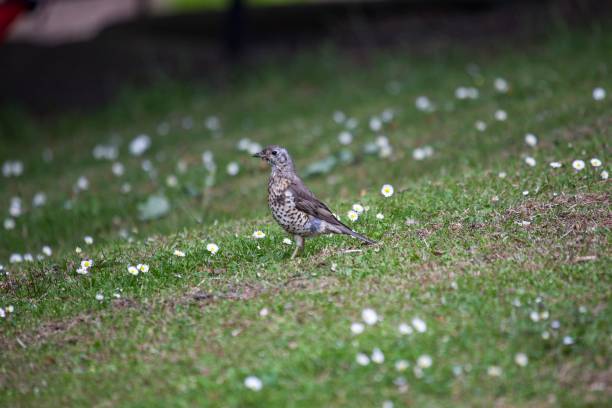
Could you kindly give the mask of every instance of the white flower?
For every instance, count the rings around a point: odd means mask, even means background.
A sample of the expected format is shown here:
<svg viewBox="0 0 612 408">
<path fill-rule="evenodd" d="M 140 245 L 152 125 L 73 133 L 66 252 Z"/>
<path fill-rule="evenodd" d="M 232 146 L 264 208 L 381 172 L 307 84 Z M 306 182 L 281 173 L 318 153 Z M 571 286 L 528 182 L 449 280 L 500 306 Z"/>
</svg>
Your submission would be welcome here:
<svg viewBox="0 0 612 408">
<path fill-rule="evenodd" d="M 537 137 L 534 134 L 528 133 L 525 136 L 525 143 L 529 146 L 534 147 L 537 145 L 538 141 Z"/>
<path fill-rule="evenodd" d="M 49 257 L 52 255 L 52 250 L 50 246 L 45 245 L 45 246 L 42 247 L 42 250 L 43 254 Z"/>
<path fill-rule="evenodd" d="M 597 158 L 592 158 L 590 161 L 591 166 L 596 167 L 600 167 L 602 164 L 601 160 L 600 160 Z"/>
<path fill-rule="evenodd" d="M 410 365 L 410 363 L 406 360 L 398 360 L 395 364 L 395 369 L 400 372 L 402 372 L 406 370 Z"/>
<path fill-rule="evenodd" d="M 435 108 L 433 104 L 429 99 L 427 96 L 420 96 L 416 98 L 415 103 L 416 108 L 421 111 L 428 112 L 432 112 L 436 109 Z"/>
<path fill-rule="evenodd" d="M 533 167 L 536 165 L 536 161 L 533 157 L 529 156 L 528 156 L 524 158 L 525 162 L 528 166 Z"/>
<path fill-rule="evenodd" d="M 579 171 L 585 168 L 585 162 L 582 160 L 574 160 L 572 163 L 573 168 L 578 171 Z"/>
<path fill-rule="evenodd" d="M 354 129 L 357 127 L 358 123 L 358 122 L 356 118 L 348 118 L 345 123 L 345 126 L 349 129 Z"/>
<path fill-rule="evenodd" d="M 371 359 L 371 361 L 377 364 L 382 364 L 384 361 L 384 355 L 382 351 L 378 348 L 374 348 L 372 352 Z"/>
<path fill-rule="evenodd" d="M 489 368 L 488 366 L 487 373 L 488 375 L 494 377 L 498 377 L 502 375 L 502 371 L 501 367 L 497 366 L 490 366 Z"/>
<path fill-rule="evenodd" d="M 100 301 L 104 300 L 104 295 L 100 293 L 98 293 L 95 295 L 95 299 L 99 301 Z"/>
<path fill-rule="evenodd" d="M 385 400 L 382 405 L 382 408 L 394 408 L 394 404 L 393 402 L 389 400 Z"/>
<path fill-rule="evenodd" d="M 531 311 L 529 317 L 530 315 L 530 319 L 534 322 L 538 322 L 540 319 L 540 314 L 536 311 Z"/>
<path fill-rule="evenodd" d="M 377 132 L 381 130 L 382 126 L 382 121 L 377 117 L 372 117 L 369 122 L 369 126 L 370 128 L 373 132 Z"/>
<path fill-rule="evenodd" d="M 379 220 L 383 220 L 385 216 L 383 216 L 385 215 L 381 213 L 377 213 L 376 216 L 377 219 Z"/>
<path fill-rule="evenodd" d="M 217 253 L 219 249 L 218 245 L 214 243 L 209 243 L 208 245 L 207 243 L 206 249 L 213 255 Z"/>
<path fill-rule="evenodd" d="M 524 190 L 522 193 L 523 196 L 525 196 L 529 195 L 529 191 L 528 190 Z"/>
<path fill-rule="evenodd" d="M 499 172 L 498 175 L 498 177 L 503 179 L 504 178 L 507 176 L 507 173 L 502 171 L 503 172 Z"/>
<path fill-rule="evenodd" d="M 6 230 L 10 230 L 14 229 L 16 224 L 14 219 L 10 218 L 6 218 L 3 223 L 4 227 Z"/>
<path fill-rule="evenodd" d="M 339 124 L 343 123 L 346 119 L 346 115 L 341 111 L 335 111 L 333 114 L 333 120 L 338 124 Z"/>
<path fill-rule="evenodd" d="M 421 355 L 417 360 L 417 366 L 423 369 L 431 367 L 432 363 L 433 362 L 431 357 L 428 355 Z"/>
<path fill-rule="evenodd" d="M 116 162 L 112 164 L 112 169 L 111 167 L 112 172 L 115 176 L 119 177 L 123 175 L 125 171 L 125 168 L 123 164 L 119 162 Z"/>
<path fill-rule="evenodd" d="M 173 188 L 177 186 L 178 184 L 178 178 L 173 174 L 171 174 L 166 177 L 166 185 L 169 187 Z"/>
<path fill-rule="evenodd" d="M 76 272 L 77 274 L 84 275 L 88 274 L 89 271 L 88 268 L 85 268 L 81 267 L 76 270 Z"/>
<path fill-rule="evenodd" d="M 139 273 L 139 269 L 135 266 L 128 266 L 127 270 L 129 271 L 127 272 L 134 276 L 137 276 Z"/>
<path fill-rule="evenodd" d="M 565 336 L 563 339 L 563 344 L 568 346 L 574 344 L 574 339 L 570 336 Z"/>
<path fill-rule="evenodd" d="M 549 164 L 551 168 L 558 168 L 562 167 L 562 163 L 558 162 L 552 162 Z"/>
<path fill-rule="evenodd" d="M 205 120 L 205 125 L 208 130 L 212 131 L 216 131 L 220 129 L 221 125 L 220 120 L 217 116 L 213 115 L 208 117 Z"/>
<path fill-rule="evenodd" d="M 352 209 L 354 211 L 358 213 L 358 214 L 362 214 L 364 211 L 365 210 L 363 206 L 359 204 L 353 204 Z"/>
<path fill-rule="evenodd" d="M 499 121 L 506 121 L 508 116 L 506 111 L 502 110 L 497 110 L 494 115 L 495 119 Z"/>
<path fill-rule="evenodd" d="M 238 163 L 233 161 L 228 164 L 226 170 L 228 175 L 232 176 L 236 176 L 239 172 L 240 168 Z"/>
<path fill-rule="evenodd" d="M 358 365 L 364 366 L 368 365 L 370 363 L 370 359 L 369 358 L 366 354 L 362 353 L 357 353 L 356 357 L 356 361 Z"/>
<path fill-rule="evenodd" d="M 392 185 L 388 184 L 384 184 L 381 189 L 381 194 L 385 197 L 389 197 L 393 195 L 394 193 L 394 188 Z"/>
<path fill-rule="evenodd" d="M 89 180 L 84 176 L 80 176 L 77 181 L 76 186 L 75 184 L 75 189 L 77 192 L 87 190 L 89 187 Z"/>
<path fill-rule="evenodd" d="M 254 376 L 248 376 L 244 381 L 244 385 L 249 389 L 256 392 L 260 391 L 263 387 L 263 383 L 258 377 Z"/>
<path fill-rule="evenodd" d="M 149 265 L 147 264 L 139 264 L 136 266 L 139 271 L 143 273 L 147 273 L 149 270 Z"/>
<path fill-rule="evenodd" d="M 508 82 L 503 78 L 496 78 L 494 82 L 494 86 L 497 91 L 501 93 L 505 93 L 508 92 L 509 88 Z"/>
<path fill-rule="evenodd" d="M 353 210 L 351 210 L 347 212 L 347 216 L 349 219 L 349 220 L 354 222 L 355 221 L 359 218 L 359 214 L 355 211 Z"/>
<path fill-rule="evenodd" d="M 23 257 L 24 261 L 29 262 L 33 262 L 34 259 L 31 253 L 26 253 L 22 255 L 24 256 Z"/>
<path fill-rule="evenodd" d="M 514 359 L 516 364 L 522 367 L 525 367 L 528 363 L 528 356 L 524 353 L 518 353 L 515 355 L 515 359 Z"/>
<path fill-rule="evenodd" d="M 286 237 L 285 237 L 282 242 L 287 245 L 292 245 L 293 243 L 294 242 L 290 239 Z"/>
<path fill-rule="evenodd" d="M 486 130 L 487 126 L 485 122 L 480 120 L 479 120 L 475 122 L 475 127 L 478 131 L 483 132 Z"/>
<path fill-rule="evenodd" d="M 173 253 L 175 256 L 180 257 L 184 257 L 186 256 L 185 252 L 182 251 L 178 249 L 175 249 Z"/>
<path fill-rule="evenodd" d="M 602 171 L 600 175 L 602 180 L 607 180 L 609 176 L 609 175 L 608 171 L 604 170 L 605 171 Z"/>
<path fill-rule="evenodd" d="M 257 239 L 261 239 L 266 237 L 264 236 L 266 236 L 264 232 L 260 230 L 257 230 L 253 232 L 252 236 Z"/>
<path fill-rule="evenodd" d="M 90 269 L 93 265 L 93 260 L 89 259 L 86 259 L 81 261 L 81 268 Z"/>
<path fill-rule="evenodd" d="M 85 236 L 84 238 L 84 242 L 88 245 L 92 245 L 93 243 L 94 242 L 92 237 L 90 236 Z"/>
<path fill-rule="evenodd" d="M 5 318 L 6 316 L 5 310 L 2 308 L 0 308 L 0 318 Z"/>
<path fill-rule="evenodd" d="M 44 206 L 47 200 L 46 194 L 43 192 L 38 192 L 33 196 L 32 203 L 33 207 L 39 207 Z"/>
<path fill-rule="evenodd" d="M 78 255 L 79 254 L 83 251 L 82 250 L 81 248 L 77 246 L 76 248 L 75 246 L 75 251 Z"/>
<path fill-rule="evenodd" d="M 362 311 L 362 318 L 365 323 L 369 325 L 373 325 L 377 323 L 379 319 L 379 317 L 375 310 L 374 310 L 370 308 L 367 308 Z"/>
<path fill-rule="evenodd" d="M 417 317 L 416 317 L 411 320 L 412 325 L 417 332 L 422 333 L 426 331 L 427 330 L 427 326 L 425 322 L 421 319 Z"/>
<path fill-rule="evenodd" d="M 418 160 L 423 160 L 433 155 L 433 148 L 430 146 L 426 145 L 426 146 L 419 147 L 413 150 L 413 154 L 412 155 L 413 159 Z"/>
<path fill-rule="evenodd" d="M 603 88 L 599 87 L 593 89 L 592 96 L 594 100 L 599 101 L 603 100 L 606 96 L 606 92 Z"/>
<path fill-rule="evenodd" d="M 10 305 L 6 307 L 6 312 L 11 313 L 15 312 L 14 311 L 14 306 L 12 305 Z"/>
<path fill-rule="evenodd" d="M 269 312 L 269 309 L 265 307 L 261 309 L 259 313 L 260 317 L 264 317 L 268 316 Z"/>
<path fill-rule="evenodd" d="M 140 134 L 131 141 L 129 147 L 130 154 L 134 156 L 140 156 L 147 150 L 148 150 L 151 144 L 151 140 L 149 136 L 145 134 Z"/>
<path fill-rule="evenodd" d="M 356 335 L 359 334 L 363 333 L 365 326 L 361 323 L 355 322 L 351 324 L 351 332 Z"/>
<path fill-rule="evenodd" d="M 352 143 L 353 139 L 353 137 L 351 133 L 347 131 L 342 131 L 338 136 L 338 140 L 340 144 L 344 145 L 348 145 Z"/>
<path fill-rule="evenodd" d="M 409 335 L 413 333 L 413 330 L 411 326 L 405 323 L 401 323 L 400 325 L 399 323 L 398 329 L 399 333 L 403 335 Z"/>
<path fill-rule="evenodd" d="M 11 263 L 19 263 L 23 262 L 23 258 L 21 254 L 17 253 L 12 253 L 9 259 L 10 264 Z"/>
</svg>

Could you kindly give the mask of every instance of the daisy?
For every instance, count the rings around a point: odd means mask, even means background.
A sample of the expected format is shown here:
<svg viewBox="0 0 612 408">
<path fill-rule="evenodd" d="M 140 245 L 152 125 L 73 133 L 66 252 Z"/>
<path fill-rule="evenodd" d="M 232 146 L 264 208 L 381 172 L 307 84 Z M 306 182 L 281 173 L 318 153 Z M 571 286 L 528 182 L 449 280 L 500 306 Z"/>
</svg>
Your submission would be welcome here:
<svg viewBox="0 0 612 408">
<path fill-rule="evenodd" d="M 507 93 L 509 89 L 509 85 L 507 81 L 503 78 L 496 78 L 494 82 L 494 86 L 497 91 L 501 93 Z"/>
<path fill-rule="evenodd" d="M 515 355 L 515 359 L 514 359 L 516 364 L 522 367 L 525 367 L 528 363 L 528 356 L 524 353 L 518 353 Z"/>
<path fill-rule="evenodd" d="M 139 273 L 139 269 L 135 266 L 128 266 L 127 270 L 129 271 L 127 272 L 134 276 L 137 276 Z"/>
<path fill-rule="evenodd" d="M 507 174 L 506 172 L 499 172 L 498 175 L 498 177 L 502 179 L 505 178 L 506 178 Z"/>
<path fill-rule="evenodd" d="M 111 167 L 112 172 L 115 176 L 119 177 L 123 175 L 125 171 L 125 168 L 123 164 L 119 162 L 116 162 L 112 164 L 112 169 Z"/>
<path fill-rule="evenodd" d="M 143 273 L 147 273 L 149 270 L 149 265 L 147 264 L 139 264 L 136 266 L 139 271 Z"/>
<path fill-rule="evenodd" d="M 502 375 L 502 371 L 501 367 L 497 366 L 489 366 L 487 370 L 487 374 L 492 377 L 499 377 Z"/>
<path fill-rule="evenodd" d="M 26 253 L 22 255 L 24 256 L 23 257 L 24 261 L 28 262 L 32 262 L 34 259 L 31 253 Z"/>
<path fill-rule="evenodd" d="M 551 168 L 558 168 L 562 167 L 562 163 L 558 162 L 552 162 L 549 164 Z"/>
<path fill-rule="evenodd" d="M 209 243 L 208 245 L 207 243 L 206 249 L 213 255 L 217 253 L 219 249 L 218 245 L 214 243 Z"/>
<path fill-rule="evenodd" d="M 596 87 L 598 88 L 593 89 L 592 96 L 595 101 L 602 101 L 606 96 L 606 92 L 603 88 L 599 87 Z"/>
<path fill-rule="evenodd" d="M 356 322 L 351 324 L 351 332 L 356 335 L 363 333 L 365 326 L 361 323 Z"/>
<path fill-rule="evenodd" d="M 409 325 L 405 323 L 401 323 L 400 325 L 399 323 L 398 329 L 399 333 L 403 335 L 409 335 L 413 333 L 413 328 Z"/>
<path fill-rule="evenodd" d="M 46 194 L 43 192 L 38 192 L 33 196 L 32 203 L 33 207 L 39 207 L 44 206 L 47 200 Z"/>
<path fill-rule="evenodd" d="M 185 257 L 186 253 L 178 249 L 175 249 L 173 253 L 175 256 L 180 257 Z"/>
<path fill-rule="evenodd" d="M 475 127 L 478 131 L 483 132 L 486 130 L 487 126 L 485 122 L 480 120 L 475 122 Z"/>
<path fill-rule="evenodd" d="M 362 318 L 364 322 L 368 325 L 373 325 L 377 323 L 379 319 L 379 317 L 375 310 L 368 308 L 367 308 L 362 311 Z"/>
<path fill-rule="evenodd" d="M 358 204 L 353 204 L 352 209 L 354 211 L 358 213 L 358 214 L 362 214 L 365 210 L 365 209 L 362 205 Z"/>
<path fill-rule="evenodd" d="M 178 184 L 178 179 L 175 175 L 171 174 L 166 177 L 166 185 L 169 187 L 173 188 L 177 186 Z"/>
<path fill-rule="evenodd" d="M 258 377 L 254 376 L 248 376 L 244 381 L 244 386 L 253 391 L 259 392 L 263 387 L 263 383 Z"/>
<path fill-rule="evenodd" d="M 384 218 L 384 214 L 380 213 L 378 213 L 377 212 L 376 217 L 379 220 L 383 220 Z"/>
<path fill-rule="evenodd" d="M 13 313 L 14 311 L 14 306 L 12 305 L 10 305 L 6 307 L 6 311 L 9 313 Z"/>
<path fill-rule="evenodd" d="M 585 168 L 585 162 L 582 160 L 575 160 L 572 162 L 572 166 L 575 170 L 579 171 Z"/>
<path fill-rule="evenodd" d="M 95 299 L 99 301 L 100 301 L 104 300 L 104 295 L 100 293 L 98 293 L 95 295 Z"/>
<path fill-rule="evenodd" d="M 84 238 L 84 242 L 88 245 L 92 245 L 93 243 L 94 242 L 92 237 L 90 236 L 85 236 Z"/>
<path fill-rule="evenodd" d="M 343 123 L 346 119 L 346 115 L 341 111 L 335 111 L 333 114 L 333 119 L 335 123 L 339 124 Z"/>
<path fill-rule="evenodd" d="M 395 369 L 400 372 L 402 372 L 406 370 L 410 365 L 410 363 L 406 360 L 398 360 L 395 364 Z"/>
<path fill-rule="evenodd" d="M 393 186 L 389 184 L 386 184 L 382 186 L 381 190 L 381 194 L 385 197 L 389 197 L 393 195 L 394 194 L 394 190 Z"/>
<path fill-rule="evenodd" d="M 609 175 L 608 171 L 604 170 L 605 171 L 602 171 L 600 175 L 602 180 L 607 180 L 609 176 Z"/>
<path fill-rule="evenodd" d="M 537 137 L 534 134 L 528 133 L 525 136 L 525 142 L 528 146 L 533 147 L 534 147 L 537 145 L 538 141 Z"/>
<path fill-rule="evenodd" d="M 423 369 L 431 367 L 433 361 L 431 357 L 428 355 L 421 355 L 417 360 L 417 366 Z"/>
<path fill-rule="evenodd" d="M 384 355 L 382 351 L 378 348 L 374 348 L 371 357 L 371 361 L 377 364 L 382 364 L 384 361 Z"/>
<path fill-rule="evenodd" d="M 260 230 L 257 230 L 253 232 L 252 236 L 257 239 L 261 239 L 266 237 L 264 236 L 266 236 L 264 232 Z"/>
<path fill-rule="evenodd" d="M 530 156 L 526 156 L 524 160 L 527 165 L 531 167 L 534 167 L 536 164 L 536 160 L 532 157 Z"/>
<path fill-rule="evenodd" d="M 426 331 L 427 330 L 427 326 L 425 322 L 421 319 L 417 317 L 416 317 L 411 320 L 412 325 L 417 332 L 422 333 Z"/>
<path fill-rule="evenodd" d="M 600 160 L 597 158 L 593 158 L 590 160 L 590 164 L 594 167 L 600 167 L 602 164 L 601 160 Z"/>
<path fill-rule="evenodd" d="M 349 212 L 348 210 L 347 216 L 349 219 L 349 220 L 354 222 L 359 218 L 359 214 L 355 211 L 354 210 L 350 210 Z"/>
<path fill-rule="evenodd" d="M 81 275 L 85 275 L 89 273 L 89 272 L 88 268 L 79 267 L 81 268 L 77 268 L 76 273 Z"/>
<path fill-rule="evenodd" d="M 11 263 L 19 263 L 23 262 L 23 258 L 21 254 L 17 253 L 12 253 L 9 259 L 10 264 Z"/>
<path fill-rule="evenodd" d="M 91 259 L 81 260 L 81 268 L 90 269 L 93 265 L 93 261 Z"/>
<path fill-rule="evenodd" d="M 286 237 L 285 237 L 282 242 L 287 245 L 292 245 L 293 243 L 294 242 L 290 239 Z"/>
<path fill-rule="evenodd" d="M 140 156 L 147 150 L 148 150 L 151 145 L 151 139 L 148 135 L 144 134 L 140 134 L 131 141 L 129 147 L 130 154 L 134 156 Z"/>
<path fill-rule="evenodd" d="M 50 246 L 43 246 L 42 249 L 43 254 L 49 257 L 52 255 L 52 250 Z"/>
<path fill-rule="evenodd" d="M 368 365 L 370 363 L 370 359 L 366 354 L 362 353 L 357 353 L 356 357 L 356 361 L 358 365 L 364 366 Z"/>
<path fill-rule="evenodd" d="M 4 309 L 2 308 L 0 308 L 0 318 L 4 318 L 6 317 L 6 313 Z"/>
<path fill-rule="evenodd" d="M 4 227 L 6 230 L 10 230 L 14 229 L 16 224 L 14 219 L 10 218 L 6 218 L 3 223 Z"/>
<path fill-rule="evenodd" d="M 376 132 L 380 131 L 382 127 L 382 123 L 380 119 L 377 117 L 372 117 L 370 120 L 369 125 L 370 129 L 374 132 Z"/>
<path fill-rule="evenodd" d="M 353 139 L 353 137 L 351 133 L 347 131 L 342 131 L 338 136 L 338 140 L 340 144 L 344 145 L 348 145 L 352 143 Z"/>
<path fill-rule="evenodd" d="M 495 119 L 499 121 L 506 121 L 508 116 L 506 111 L 502 110 L 497 110 L 494 115 Z"/>
<path fill-rule="evenodd" d="M 230 162 L 227 166 L 226 170 L 228 175 L 232 176 L 236 176 L 239 172 L 240 168 L 238 163 L 236 162 Z"/>
</svg>

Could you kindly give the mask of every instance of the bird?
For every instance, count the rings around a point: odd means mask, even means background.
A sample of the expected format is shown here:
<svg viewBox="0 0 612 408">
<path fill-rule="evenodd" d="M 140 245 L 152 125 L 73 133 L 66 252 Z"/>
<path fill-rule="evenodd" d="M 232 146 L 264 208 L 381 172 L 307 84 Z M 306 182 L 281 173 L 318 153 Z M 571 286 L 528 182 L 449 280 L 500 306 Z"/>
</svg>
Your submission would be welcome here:
<svg viewBox="0 0 612 408">
<path fill-rule="evenodd" d="M 286 149 L 277 145 L 270 145 L 252 156 L 267 161 L 271 168 L 271 172 L 268 184 L 268 204 L 274 219 L 286 232 L 294 236 L 296 247 L 291 256 L 293 260 L 299 252 L 303 250 L 305 238 L 325 234 L 345 234 L 358 239 L 366 244 L 375 244 L 375 241 L 354 231 L 338 219 L 325 203 L 318 199 L 306 186 L 296 172 L 292 158 Z"/>
</svg>

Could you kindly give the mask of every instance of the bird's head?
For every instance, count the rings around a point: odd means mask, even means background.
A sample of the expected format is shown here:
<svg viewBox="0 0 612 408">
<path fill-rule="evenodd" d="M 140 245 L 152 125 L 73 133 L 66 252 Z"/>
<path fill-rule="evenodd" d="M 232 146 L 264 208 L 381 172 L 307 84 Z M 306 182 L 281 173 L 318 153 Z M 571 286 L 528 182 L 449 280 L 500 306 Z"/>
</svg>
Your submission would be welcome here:
<svg viewBox="0 0 612 408">
<path fill-rule="evenodd" d="M 272 168 L 283 169 L 293 169 L 293 164 L 292 160 L 286 149 L 280 146 L 275 145 L 268 146 L 258 153 L 254 154 L 253 157 L 261 158 L 269 163 Z"/>
</svg>

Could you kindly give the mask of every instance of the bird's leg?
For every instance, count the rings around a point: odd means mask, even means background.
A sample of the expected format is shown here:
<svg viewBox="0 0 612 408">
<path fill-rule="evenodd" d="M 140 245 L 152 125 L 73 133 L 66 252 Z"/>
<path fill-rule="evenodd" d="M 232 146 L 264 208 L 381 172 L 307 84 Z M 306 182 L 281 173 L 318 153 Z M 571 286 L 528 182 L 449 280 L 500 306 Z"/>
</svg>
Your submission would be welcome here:
<svg viewBox="0 0 612 408">
<path fill-rule="evenodd" d="M 304 238 L 298 235 L 295 235 L 294 238 L 296 246 L 296 247 L 291 256 L 291 259 L 294 259 L 297 254 L 303 249 L 304 245 Z"/>
</svg>

